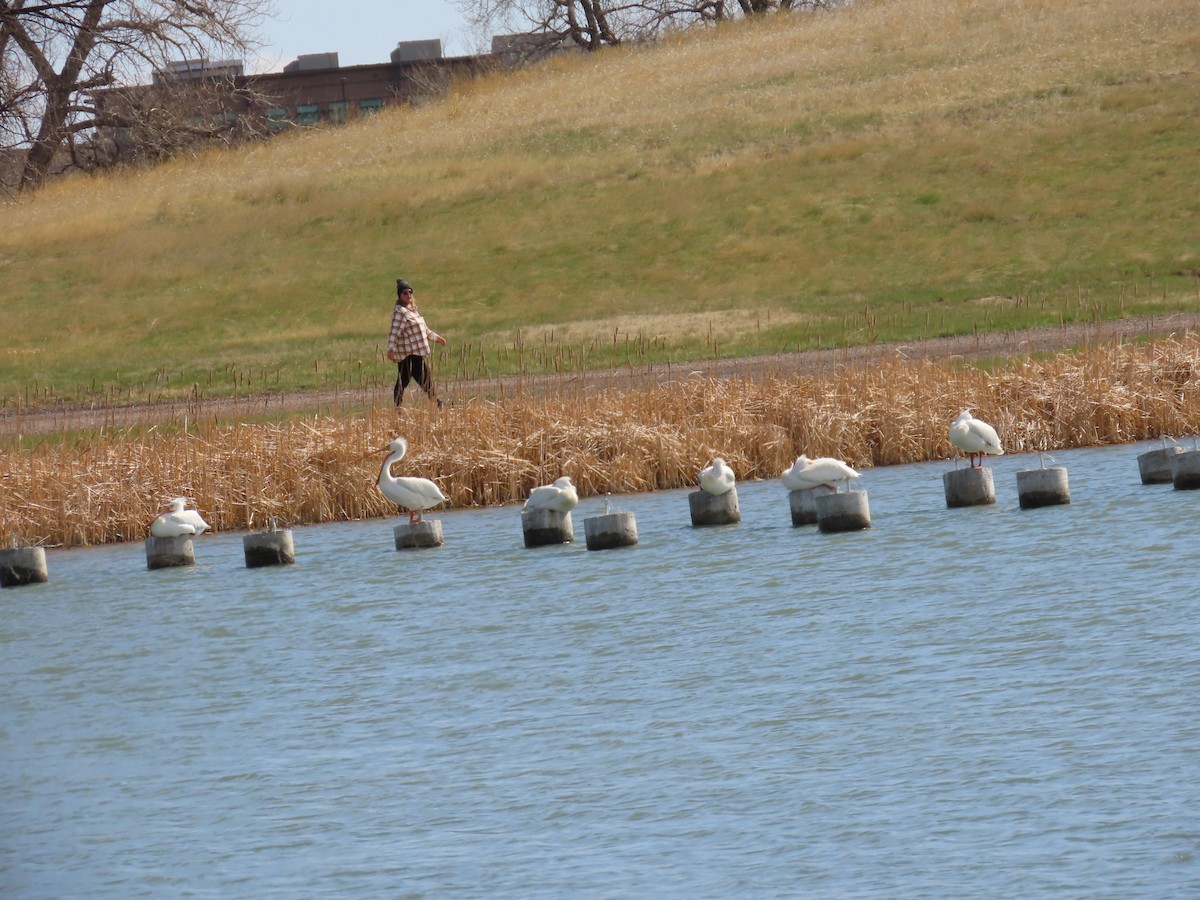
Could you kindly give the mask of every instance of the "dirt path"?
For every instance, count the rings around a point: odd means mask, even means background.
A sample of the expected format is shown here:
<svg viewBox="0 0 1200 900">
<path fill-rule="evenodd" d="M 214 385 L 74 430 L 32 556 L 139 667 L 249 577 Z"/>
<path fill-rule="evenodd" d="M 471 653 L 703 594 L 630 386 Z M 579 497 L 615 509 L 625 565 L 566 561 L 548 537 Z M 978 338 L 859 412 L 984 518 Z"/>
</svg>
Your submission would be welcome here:
<svg viewBox="0 0 1200 900">
<path fill-rule="evenodd" d="M 1200 328 L 1200 312 L 1181 312 L 1167 316 L 1130 318 L 1103 322 L 855 347 L 679 364 L 632 367 L 571 375 L 515 376 L 478 381 L 461 381 L 444 384 L 443 394 L 453 402 L 506 391 L 537 390 L 545 386 L 568 384 L 581 389 L 669 382 L 694 377 L 760 377 L 768 375 L 814 374 L 870 364 L 886 358 L 979 360 L 1058 350 L 1081 345 L 1180 333 Z M 294 412 L 330 413 L 380 401 L 377 390 L 350 390 L 283 394 L 262 394 L 229 399 L 172 400 L 99 407 L 62 407 L 0 411 L 0 435 L 48 434 L 66 430 L 153 424 L 212 417 L 219 418 Z"/>
</svg>

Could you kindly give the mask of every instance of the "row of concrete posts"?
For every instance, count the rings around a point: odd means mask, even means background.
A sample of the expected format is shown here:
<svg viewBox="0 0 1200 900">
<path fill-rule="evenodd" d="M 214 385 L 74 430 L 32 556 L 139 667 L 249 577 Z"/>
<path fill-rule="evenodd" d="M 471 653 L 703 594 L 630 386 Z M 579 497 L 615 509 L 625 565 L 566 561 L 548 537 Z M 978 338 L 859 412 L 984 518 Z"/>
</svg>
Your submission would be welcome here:
<svg viewBox="0 0 1200 900">
<path fill-rule="evenodd" d="M 845 532 L 872 527 L 866 491 L 837 492 L 833 487 L 824 486 L 788 493 L 793 527 L 816 524 L 822 532 Z M 1200 490 L 1200 450 L 1186 451 L 1176 445 L 1146 452 L 1137 457 L 1142 484 L 1172 483 L 1177 490 Z M 1066 468 L 1050 467 L 1017 472 L 1018 499 L 1021 509 L 1071 503 Z M 953 508 L 996 503 L 992 469 L 981 467 L 945 472 L 943 479 L 947 507 Z M 574 542 L 571 512 L 527 508 L 521 515 L 525 547 L 533 547 Z M 600 550 L 637 545 L 638 539 L 635 516 L 628 512 L 607 513 L 584 520 L 587 549 Z M 274 529 L 242 537 L 246 568 L 292 564 L 296 561 L 291 529 Z M 49 581 L 44 547 L 0 549 L 0 587 L 12 587 Z M 741 519 L 735 487 L 722 496 L 698 490 L 688 494 L 692 525 L 697 527 L 737 524 Z M 155 569 L 195 565 L 194 549 L 191 535 L 165 538 L 149 537 L 145 543 L 148 569 Z M 396 550 L 435 547 L 445 543 L 440 520 L 423 521 L 394 526 L 393 533 Z"/>
</svg>

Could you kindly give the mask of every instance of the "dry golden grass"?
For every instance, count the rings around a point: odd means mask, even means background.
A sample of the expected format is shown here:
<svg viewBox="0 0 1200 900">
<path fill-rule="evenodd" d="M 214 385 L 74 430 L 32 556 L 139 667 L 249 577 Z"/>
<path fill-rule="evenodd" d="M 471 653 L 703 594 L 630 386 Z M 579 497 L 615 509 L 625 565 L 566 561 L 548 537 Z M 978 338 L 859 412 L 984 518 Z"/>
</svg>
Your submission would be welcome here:
<svg viewBox="0 0 1200 900">
<path fill-rule="evenodd" d="M 573 180 L 576 174 L 547 165 L 544 154 L 528 154 L 529 142 L 538 141 L 548 154 L 565 138 L 589 137 L 580 159 L 593 179 L 670 164 L 687 148 L 663 141 L 664 121 L 676 141 L 690 128 L 707 136 L 725 119 L 737 153 L 767 154 L 772 148 L 752 138 L 770 132 L 786 143 L 801 110 L 808 121 L 839 131 L 848 112 L 863 117 L 863 127 L 927 136 L 934 126 L 956 131 L 955 112 L 995 108 L 979 134 L 1023 119 L 1020 98 L 1043 104 L 1061 79 L 1069 82 L 1085 64 L 1099 80 L 1131 72 L 1165 78 L 1180 74 L 1158 70 L 1165 34 L 1177 43 L 1195 42 L 1195 11 L 1186 0 L 1165 0 L 1133 5 L 1115 0 L 1076 3 L 1042 0 L 915 0 L 904 4 L 869 2 L 831 16 L 783 17 L 683 35 L 647 50 L 629 47 L 594 57 L 565 57 L 531 70 L 459 83 L 446 102 L 413 109 L 396 108 L 337 129 L 282 137 L 266 146 L 214 151 L 175 160 L 131 177 L 126 173 L 52 184 L 30 204 L 19 204 L 25 245 L 122 234 L 137 220 L 147 224 L 181 218 L 198 222 L 230 202 L 263 208 L 312 203 L 333 216 L 341 202 L 361 212 L 362 195 L 345 187 L 371 185 L 381 209 L 444 203 L 457 193 L 506 190 L 520 184 Z M 710 151 L 687 162 L 702 172 L 720 166 L 720 153 Z M 816 147 L 814 153 L 855 156 L 853 147 Z M 863 65 L 874 51 L 881 61 L 875 71 Z M 751 120 L 756 135 L 739 134 Z"/>
<path fill-rule="evenodd" d="M 384 447 L 398 433 L 409 438 L 412 454 L 401 463 L 404 473 L 434 478 L 457 508 L 520 502 L 532 487 L 569 473 L 583 496 L 676 488 L 694 484 L 698 469 L 721 454 L 745 480 L 774 478 L 801 452 L 840 457 L 859 468 L 949 457 L 947 426 L 963 405 L 996 426 L 1009 452 L 1058 449 L 1200 433 L 1200 338 L 1190 335 L 1142 345 L 1105 344 L 1043 360 L 1015 360 L 999 370 L 904 359 L 816 376 L 726 380 L 697 376 L 662 385 L 584 390 L 565 378 L 538 394 L 524 393 L 494 401 L 476 400 L 434 415 L 427 409 L 376 407 L 365 413 L 264 425 L 205 423 L 127 431 L 104 430 L 63 443 L 0 451 L 0 534 L 31 545 L 72 546 L 143 539 L 149 522 L 171 496 L 188 496 L 217 530 L 308 524 L 388 515 L 395 512 L 374 487 Z"/>
</svg>

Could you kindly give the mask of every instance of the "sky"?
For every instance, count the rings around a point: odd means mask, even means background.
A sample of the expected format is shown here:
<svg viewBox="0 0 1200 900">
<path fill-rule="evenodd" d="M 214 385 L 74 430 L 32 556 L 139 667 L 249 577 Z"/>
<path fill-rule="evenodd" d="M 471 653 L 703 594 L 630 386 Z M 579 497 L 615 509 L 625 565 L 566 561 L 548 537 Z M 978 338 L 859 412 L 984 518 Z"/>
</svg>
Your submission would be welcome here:
<svg viewBox="0 0 1200 900">
<path fill-rule="evenodd" d="M 340 66 L 390 62 L 390 53 L 400 41 L 441 38 L 445 56 L 465 55 L 479 51 L 478 41 L 449 0 L 287 0 L 273 0 L 278 14 L 262 23 L 261 34 L 266 45 L 255 62 L 248 61 L 247 70 L 256 73 L 281 71 L 284 65 L 302 54 L 337 52 Z"/>
</svg>

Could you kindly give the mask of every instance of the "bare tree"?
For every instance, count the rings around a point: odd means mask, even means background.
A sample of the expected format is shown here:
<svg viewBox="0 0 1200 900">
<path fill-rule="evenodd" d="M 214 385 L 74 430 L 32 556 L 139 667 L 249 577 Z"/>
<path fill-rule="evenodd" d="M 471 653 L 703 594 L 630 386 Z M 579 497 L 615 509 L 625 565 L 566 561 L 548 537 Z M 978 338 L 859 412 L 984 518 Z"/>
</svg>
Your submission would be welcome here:
<svg viewBox="0 0 1200 900">
<path fill-rule="evenodd" d="M 105 126 L 119 127 L 118 105 L 97 103 L 105 90 L 142 81 L 147 71 L 159 69 L 172 60 L 216 54 L 242 55 L 256 46 L 253 37 L 260 23 L 272 11 L 267 0 L 0 0 L 0 150 L 26 149 L 20 184 L 23 189 L 43 182 L 57 157 L 77 150 L 77 137 Z"/>
<path fill-rule="evenodd" d="M 589 50 L 626 42 L 653 39 L 667 31 L 719 22 L 733 18 L 829 8 L 846 4 L 853 0 L 454 0 L 454 5 L 480 33 L 510 31 L 517 34 L 545 37 L 548 41 L 562 41 Z"/>
<path fill-rule="evenodd" d="M 180 79 L 159 73 L 154 85 L 110 88 L 92 94 L 94 128 L 83 146 L 68 142 L 72 165 L 82 168 L 161 160 L 190 149 L 218 143 L 228 144 L 268 136 L 266 109 L 278 105 L 278 99 L 258 90 L 254 78 L 243 78 L 231 73 L 216 73 L 202 77 Z"/>
</svg>

